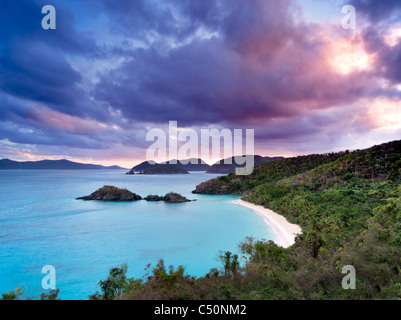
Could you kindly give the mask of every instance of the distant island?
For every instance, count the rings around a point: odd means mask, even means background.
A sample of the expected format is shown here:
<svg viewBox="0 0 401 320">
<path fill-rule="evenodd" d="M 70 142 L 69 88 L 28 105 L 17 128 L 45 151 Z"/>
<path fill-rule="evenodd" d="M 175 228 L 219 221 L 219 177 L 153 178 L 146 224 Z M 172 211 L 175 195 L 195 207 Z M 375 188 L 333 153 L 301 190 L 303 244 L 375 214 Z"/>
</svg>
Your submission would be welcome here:
<svg viewBox="0 0 401 320">
<path fill-rule="evenodd" d="M 206 162 L 199 158 L 189 158 L 191 159 L 178 160 L 176 159 L 168 161 L 165 163 L 160 163 L 163 164 L 174 165 L 188 171 L 208 171 L 210 167 Z"/>
<path fill-rule="evenodd" d="M 114 186 L 104 186 L 91 194 L 87 196 L 76 198 L 76 200 L 93 201 L 116 202 L 132 202 L 141 200 L 152 201 L 163 201 L 167 203 L 180 203 L 189 202 L 193 201 L 177 193 L 171 192 L 163 196 L 153 195 L 149 195 L 144 198 L 126 189 L 118 188 Z"/>
<path fill-rule="evenodd" d="M 124 168 L 117 166 L 108 166 L 108 167 L 100 165 L 88 164 L 78 163 L 63 159 L 64 160 L 50 160 L 34 161 L 30 161 L 20 162 L 7 159 L 2 159 L 0 162 L 0 170 L 100 170 L 104 169 L 113 170 L 124 170 Z"/>
<path fill-rule="evenodd" d="M 187 171 L 200 171 L 215 174 L 227 174 L 235 172 L 236 168 L 241 168 L 245 166 L 236 164 L 234 156 L 233 158 L 222 159 L 211 166 L 206 163 L 202 159 L 196 158 L 181 160 L 172 160 L 159 164 L 154 161 L 145 161 L 135 166 L 127 173 L 128 175 L 139 174 L 181 174 L 190 173 Z M 254 165 L 284 159 L 284 157 L 263 157 L 258 155 L 254 155 Z M 232 162 L 229 164 L 226 162 Z"/>
<path fill-rule="evenodd" d="M 138 174 L 149 174 L 147 175 L 154 174 L 189 174 L 189 172 L 188 171 L 184 169 L 174 165 L 164 164 L 156 164 L 151 167 L 145 169 L 141 172 Z"/>
<path fill-rule="evenodd" d="M 172 160 L 165 162 L 161 163 L 157 163 L 154 161 L 145 161 L 135 166 L 127 173 L 128 175 L 139 174 L 188 174 L 188 171 L 206 171 L 211 167 L 201 159 L 190 158 L 192 159 L 178 160 Z"/>
<path fill-rule="evenodd" d="M 128 175 L 132 175 L 140 173 L 142 173 L 146 170 L 151 168 L 158 163 L 154 162 L 155 161 L 145 161 L 135 166 L 128 172 L 127 173 Z"/>
</svg>

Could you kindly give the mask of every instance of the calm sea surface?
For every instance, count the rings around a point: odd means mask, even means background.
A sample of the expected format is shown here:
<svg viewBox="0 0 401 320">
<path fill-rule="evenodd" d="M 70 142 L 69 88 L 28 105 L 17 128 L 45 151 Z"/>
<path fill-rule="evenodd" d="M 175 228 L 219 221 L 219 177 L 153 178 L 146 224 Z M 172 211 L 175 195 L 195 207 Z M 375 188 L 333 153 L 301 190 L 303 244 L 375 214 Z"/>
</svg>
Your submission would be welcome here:
<svg viewBox="0 0 401 320">
<path fill-rule="evenodd" d="M 145 268 L 150 262 L 153 266 L 162 258 L 167 266 L 183 265 L 190 275 L 202 276 L 214 267 L 222 267 L 217 257 L 220 250 L 238 252 L 237 246 L 247 235 L 260 239 L 273 239 L 272 232 L 259 216 L 249 209 L 230 203 L 239 196 L 207 196 L 190 194 L 197 184 L 217 176 L 210 174 L 194 172 L 188 175 L 146 175 L 126 176 L 124 171 L 92 170 L 82 171 L 0 170 L 0 293 L 10 291 L 21 285 L 27 292 L 34 293 L 41 289 L 41 283 L 44 276 L 41 272 L 44 265 L 53 265 L 56 270 L 56 284 L 62 299 L 87 299 L 89 294 L 99 291 L 98 282 L 107 278 L 109 269 L 124 263 L 128 263 L 128 276 L 141 277 L 146 274 Z M 194 202 L 177 204 L 156 203 L 141 201 L 130 203 L 113 203 L 76 201 L 76 197 L 87 195 L 105 185 L 110 185 L 126 188 L 144 197 L 150 194 L 163 195 L 171 191 L 180 193 L 190 199 L 198 199 Z"/>
</svg>

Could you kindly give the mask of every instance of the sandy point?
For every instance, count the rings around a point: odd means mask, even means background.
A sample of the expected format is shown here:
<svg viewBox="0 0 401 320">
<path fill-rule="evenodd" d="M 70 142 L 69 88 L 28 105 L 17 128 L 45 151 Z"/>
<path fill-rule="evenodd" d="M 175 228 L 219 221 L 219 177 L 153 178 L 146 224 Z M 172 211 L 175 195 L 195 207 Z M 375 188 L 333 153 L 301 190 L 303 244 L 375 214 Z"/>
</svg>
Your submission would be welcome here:
<svg viewBox="0 0 401 320">
<path fill-rule="evenodd" d="M 302 230 L 300 226 L 288 222 L 284 216 L 278 214 L 273 211 L 262 206 L 253 204 L 242 200 L 234 200 L 233 203 L 249 208 L 262 217 L 263 221 L 270 227 L 276 237 L 273 240 L 276 244 L 285 248 L 290 246 L 295 243 L 295 239 L 296 235 L 301 234 Z"/>
</svg>

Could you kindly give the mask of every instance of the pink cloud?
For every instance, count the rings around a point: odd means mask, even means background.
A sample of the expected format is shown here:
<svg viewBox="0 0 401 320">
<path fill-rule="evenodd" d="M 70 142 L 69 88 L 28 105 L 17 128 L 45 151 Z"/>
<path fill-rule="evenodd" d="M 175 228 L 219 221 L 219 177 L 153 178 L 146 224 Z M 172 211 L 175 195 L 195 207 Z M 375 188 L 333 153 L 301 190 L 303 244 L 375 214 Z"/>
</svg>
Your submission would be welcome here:
<svg viewBox="0 0 401 320">
<path fill-rule="evenodd" d="M 99 134 L 108 130 L 115 130 L 118 128 L 90 119 L 86 119 L 82 118 L 61 113 L 47 108 L 41 107 L 35 107 L 27 110 L 27 118 L 41 125 L 60 130 L 83 135 L 90 134 Z"/>
</svg>

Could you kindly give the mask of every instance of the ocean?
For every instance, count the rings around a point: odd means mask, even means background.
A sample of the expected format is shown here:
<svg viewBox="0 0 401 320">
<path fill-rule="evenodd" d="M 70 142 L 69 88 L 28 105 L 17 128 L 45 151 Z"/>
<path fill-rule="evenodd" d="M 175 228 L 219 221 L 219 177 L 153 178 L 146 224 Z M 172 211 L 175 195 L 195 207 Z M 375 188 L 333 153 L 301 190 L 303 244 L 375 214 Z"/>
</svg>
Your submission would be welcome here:
<svg viewBox="0 0 401 320">
<path fill-rule="evenodd" d="M 40 294 L 43 276 L 42 267 L 48 265 L 54 266 L 56 273 L 56 287 L 60 289 L 59 298 L 73 300 L 88 299 L 88 295 L 100 290 L 98 282 L 107 278 L 110 268 L 126 263 L 128 267 L 128 276 L 138 278 L 146 276 L 145 268 L 149 263 L 155 266 L 159 259 L 164 259 L 166 267 L 184 265 L 187 273 L 199 277 L 204 275 L 212 268 L 222 268 L 217 258 L 220 251 L 229 251 L 239 254 L 238 244 L 248 236 L 258 239 L 273 239 L 273 233 L 258 215 L 249 209 L 232 203 L 239 196 L 221 196 L 195 195 L 191 193 L 197 184 L 218 176 L 201 172 L 193 172 L 188 175 L 125 175 L 125 171 L 115 170 L 81 170 L 77 171 L 35 170 L 0 170 L 0 294 L 22 286 L 28 298 Z M 169 192 L 177 192 L 196 201 L 187 203 L 175 204 L 141 201 L 129 203 L 112 203 L 74 200 L 80 196 L 88 195 L 104 185 L 112 185 L 130 190 L 144 197 L 150 194 L 164 195 Z"/>
</svg>

